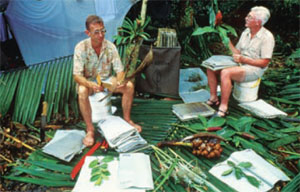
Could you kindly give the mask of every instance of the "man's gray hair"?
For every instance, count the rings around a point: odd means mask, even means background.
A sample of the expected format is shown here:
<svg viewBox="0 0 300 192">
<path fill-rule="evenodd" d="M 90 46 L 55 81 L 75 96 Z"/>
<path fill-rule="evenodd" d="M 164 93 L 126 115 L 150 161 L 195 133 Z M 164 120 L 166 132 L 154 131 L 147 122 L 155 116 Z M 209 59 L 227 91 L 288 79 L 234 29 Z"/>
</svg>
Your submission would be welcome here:
<svg viewBox="0 0 300 192">
<path fill-rule="evenodd" d="M 251 11 L 254 12 L 255 15 L 257 19 L 262 21 L 262 25 L 263 25 L 267 22 L 270 17 L 270 12 L 266 7 L 260 6 L 256 6 L 252 8 Z"/>
</svg>

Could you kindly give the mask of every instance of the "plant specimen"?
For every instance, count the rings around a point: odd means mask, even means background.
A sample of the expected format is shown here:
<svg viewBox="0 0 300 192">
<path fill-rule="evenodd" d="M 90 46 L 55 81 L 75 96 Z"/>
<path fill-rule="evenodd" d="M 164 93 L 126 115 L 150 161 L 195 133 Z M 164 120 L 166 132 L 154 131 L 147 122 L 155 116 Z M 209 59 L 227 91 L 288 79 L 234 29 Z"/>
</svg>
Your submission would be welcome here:
<svg viewBox="0 0 300 192">
<path fill-rule="evenodd" d="M 245 177 L 251 185 L 255 186 L 255 187 L 259 188 L 260 183 L 261 182 L 254 177 L 249 175 L 248 175 L 243 172 L 243 169 L 247 169 L 253 166 L 252 165 L 250 162 L 241 162 L 237 165 L 231 161 L 228 160 L 227 163 L 231 168 L 227 170 L 222 173 L 222 176 L 226 176 L 231 174 L 233 172 L 238 180 L 242 178 L 243 177 Z"/>
<path fill-rule="evenodd" d="M 90 162 L 89 167 L 90 168 L 92 169 L 90 181 L 96 183 L 94 184 L 98 186 L 102 184 L 103 180 L 108 180 L 109 176 L 110 176 L 110 172 L 108 170 L 108 163 L 112 161 L 115 158 L 112 156 L 106 156 L 101 160 L 98 159 L 98 158 Z"/>
</svg>

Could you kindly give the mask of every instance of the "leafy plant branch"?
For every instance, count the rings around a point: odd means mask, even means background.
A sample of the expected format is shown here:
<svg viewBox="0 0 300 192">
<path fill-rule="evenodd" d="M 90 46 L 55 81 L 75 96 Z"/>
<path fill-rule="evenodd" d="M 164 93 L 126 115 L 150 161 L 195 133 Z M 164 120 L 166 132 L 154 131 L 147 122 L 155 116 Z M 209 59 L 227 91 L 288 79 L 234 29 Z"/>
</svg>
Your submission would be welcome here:
<svg viewBox="0 0 300 192">
<path fill-rule="evenodd" d="M 260 181 L 255 178 L 255 177 L 248 175 L 245 173 L 244 173 L 243 169 L 248 169 L 252 167 L 252 164 L 249 162 L 241 162 L 237 165 L 233 162 L 228 160 L 227 163 L 231 168 L 227 170 L 222 173 L 222 176 L 227 176 L 234 172 L 236 178 L 239 180 L 243 177 L 245 177 L 249 183 L 257 188 L 259 188 L 260 184 Z"/>
</svg>

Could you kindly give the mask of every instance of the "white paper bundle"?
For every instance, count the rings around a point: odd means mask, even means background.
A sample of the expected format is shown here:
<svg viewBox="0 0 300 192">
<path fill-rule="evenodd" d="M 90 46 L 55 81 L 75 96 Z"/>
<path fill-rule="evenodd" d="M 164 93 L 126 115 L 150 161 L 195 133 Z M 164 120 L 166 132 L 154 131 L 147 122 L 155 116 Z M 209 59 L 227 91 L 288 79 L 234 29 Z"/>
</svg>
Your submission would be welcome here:
<svg viewBox="0 0 300 192">
<path fill-rule="evenodd" d="M 77 181 L 72 191 L 73 192 L 145 192 L 145 190 L 141 189 L 121 189 L 119 184 L 118 175 L 118 168 L 119 162 L 116 157 L 113 161 L 112 161 L 108 163 L 108 168 L 107 168 L 110 174 L 109 179 L 107 180 L 103 180 L 102 184 L 100 186 L 96 186 L 95 183 L 90 181 L 92 168 L 89 168 L 90 161 L 91 162 L 96 159 L 102 160 L 101 159 L 105 157 L 103 156 L 97 156 L 99 157 L 91 156 L 87 156 L 85 160 L 84 164 L 81 170 Z"/>
<path fill-rule="evenodd" d="M 263 118 L 275 118 L 279 116 L 286 116 L 288 115 L 284 112 L 274 107 L 263 100 L 261 99 L 259 99 L 259 100 L 251 102 L 243 103 L 239 104 L 239 106 L 245 109 L 250 111 L 256 115 Z"/>
<path fill-rule="evenodd" d="M 146 140 L 143 139 L 134 127 L 127 122 L 125 120 L 118 116 L 107 116 L 106 118 L 101 120 L 98 124 L 99 130 L 103 135 L 111 147 L 116 149 L 116 151 L 121 152 L 129 152 L 146 146 L 147 144 Z"/>
<path fill-rule="evenodd" d="M 74 156 L 82 151 L 85 147 L 85 146 L 82 142 L 82 141 L 85 136 L 85 131 L 75 130 L 57 130 L 52 140 L 43 147 L 43 152 L 54 156 L 62 160 L 69 162 Z"/>
<path fill-rule="evenodd" d="M 267 191 L 273 188 L 274 184 L 280 180 L 287 181 L 291 179 L 283 172 L 279 169 L 275 167 L 258 155 L 251 149 L 247 149 L 242 151 L 232 153 L 229 158 L 223 162 L 216 165 L 209 170 L 210 173 L 231 187 L 238 191 L 245 192 L 243 191 L 252 192 L 262 192 Z M 238 180 L 233 172 L 232 174 L 226 176 L 222 176 L 223 172 L 231 168 L 227 163 L 228 160 L 233 161 L 236 165 L 241 162 L 250 162 L 253 166 L 247 169 L 243 169 L 243 172 L 248 175 L 255 177 L 260 183 L 259 189 L 249 183 L 245 177 Z"/>
<path fill-rule="evenodd" d="M 122 140 L 125 139 L 136 131 L 136 129 L 120 117 L 118 116 L 109 116 L 99 122 L 98 125 L 100 127 L 101 131 L 109 144 L 111 147 L 115 147 L 119 144 L 123 142 Z"/>
<path fill-rule="evenodd" d="M 220 55 L 214 55 L 212 56 L 204 61 L 203 61 L 201 65 L 204 67 L 208 68 L 214 71 L 230 67 L 239 66 L 238 63 L 237 63 L 234 61 L 232 56 Z"/>
<path fill-rule="evenodd" d="M 141 153 L 122 153 L 119 157 L 119 165 L 118 176 L 120 184 L 120 188 L 124 189 L 129 188 L 135 188 L 148 190 L 152 190 L 154 187 L 152 175 L 151 165 L 149 155 L 148 155 Z"/>
</svg>

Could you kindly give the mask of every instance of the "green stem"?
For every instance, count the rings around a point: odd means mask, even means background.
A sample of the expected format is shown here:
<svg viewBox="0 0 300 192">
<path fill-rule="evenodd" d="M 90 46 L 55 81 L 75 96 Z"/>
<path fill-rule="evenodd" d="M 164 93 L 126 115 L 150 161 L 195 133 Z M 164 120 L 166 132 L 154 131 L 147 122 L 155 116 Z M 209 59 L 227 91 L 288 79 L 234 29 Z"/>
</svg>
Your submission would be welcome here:
<svg viewBox="0 0 300 192">
<path fill-rule="evenodd" d="M 188 130 L 194 133 L 199 133 L 197 131 L 190 128 L 186 126 L 177 124 L 175 123 L 170 124 L 173 126 L 175 126 L 181 128 L 187 129 Z"/>
<path fill-rule="evenodd" d="M 160 184 L 155 188 L 153 192 L 156 192 L 168 179 L 175 168 L 177 164 L 177 161 L 173 162 L 167 173 L 164 177 Z"/>
<path fill-rule="evenodd" d="M 281 150 L 277 150 L 280 152 L 287 153 L 288 154 L 300 156 L 300 153 L 293 152 L 289 151 Z"/>
</svg>

